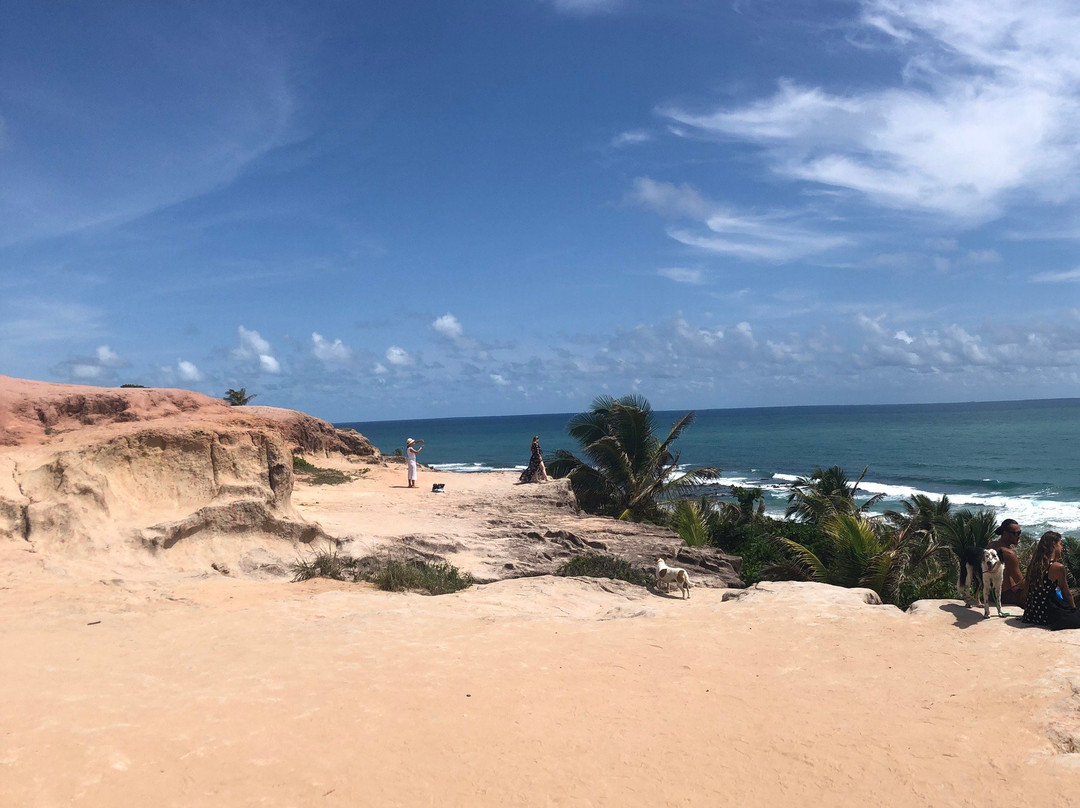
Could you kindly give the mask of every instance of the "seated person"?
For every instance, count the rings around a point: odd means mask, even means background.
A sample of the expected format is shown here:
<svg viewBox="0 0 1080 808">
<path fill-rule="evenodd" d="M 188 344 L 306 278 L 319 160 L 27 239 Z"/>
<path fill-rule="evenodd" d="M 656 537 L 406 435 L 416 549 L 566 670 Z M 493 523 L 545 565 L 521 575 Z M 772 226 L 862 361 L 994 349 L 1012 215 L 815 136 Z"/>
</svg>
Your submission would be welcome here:
<svg viewBox="0 0 1080 808">
<path fill-rule="evenodd" d="M 1024 606 L 1027 592 L 1027 583 L 1021 572 L 1017 555 L 1013 548 L 1018 544 L 1021 534 L 1021 529 L 1015 519 L 1005 519 L 995 532 L 1001 537 L 990 542 L 987 546 L 998 551 L 1004 566 L 1004 572 L 1002 588 L 1002 605 Z"/>
<path fill-rule="evenodd" d="M 1080 612 L 1076 611 L 1072 595 L 1067 583 L 1065 568 L 1061 562 L 1062 550 L 1062 539 L 1059 533 L 1048 530 L 1041 538 L 1036 548 L 1029 567 L 1026 581 L 1028 594 L 1022 622 L 1054 628 L 1080 628 Z M 1072 612 L 1053 606 L 1057 591 L 1061 592 L 1064 603 Z"/>
</svg>

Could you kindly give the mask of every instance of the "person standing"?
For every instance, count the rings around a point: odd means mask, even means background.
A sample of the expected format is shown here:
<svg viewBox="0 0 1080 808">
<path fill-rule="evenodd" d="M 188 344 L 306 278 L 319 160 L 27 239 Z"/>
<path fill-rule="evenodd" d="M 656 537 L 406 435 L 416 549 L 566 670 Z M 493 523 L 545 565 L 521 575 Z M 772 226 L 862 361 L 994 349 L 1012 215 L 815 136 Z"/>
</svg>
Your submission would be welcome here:
<svg viewBox="0 0 1080 808">
<path fill-rule="evenodd" d="M 417 441 L 412 438 L 407 438 L 407 470 L 408 488 L 416 487 L 418 472 L 417 455 L 423 449 L 424 441 L 422 440 Z"/>
<path fill-rule="evenodd" d="M 1027 593 L 1027 581 L 1021 572 L 1017 554 L 1014 549 L 1020 540 L 1021 534 L 1021 529 L 1015 519 L 1005 519 L 995 532 L 999 537 L 988 544 L 989 548 L 997 550 L 1004 566 L 1003 590 L 1001 600 L 1003 604 L 1013 605 L 1023 607 Z"/>
</svg>

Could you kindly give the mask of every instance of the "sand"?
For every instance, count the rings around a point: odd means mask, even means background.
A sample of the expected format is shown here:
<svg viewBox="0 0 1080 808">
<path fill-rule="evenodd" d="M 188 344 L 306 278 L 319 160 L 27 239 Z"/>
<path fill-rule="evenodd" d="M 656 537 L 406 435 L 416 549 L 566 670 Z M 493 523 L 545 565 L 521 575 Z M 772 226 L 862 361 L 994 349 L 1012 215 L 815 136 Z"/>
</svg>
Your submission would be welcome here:
<svg viewBox="0 0 1080 808">
<path fill-rule="evenodd" d="M 811 584 L 768 584 L 748 590 L 696 587 L 688 601 L 616 582 L 543 576 L 500 581 L 444 597 L 383 593 L 366 584 L 264 580 L 152 567 L 119 578 L 109 569 L 61 569 L 8 542 L 0 584 L 0 806 L 325 806 L 774 805 L 1005 806 L 1078 803 L 1079 757 L 1072 748 L 1080 715 L 1080 634 L 1024 627 L 1016 617 L 988 619 L 957 601 L 920 602 L 910 613 L 866 603 L 862 592 Z M 375 466 L 360 480 L 340 487 L 297 485 L 292 501 L 300 515 L 351 541 L 378 549 L 410 534 L 481 536 L 492 511 L 474 507 L 486 499 L 496 511 L 507 497 L 541 496 L 541 486 L 514 486 L 512 476 L 422 473 L 419 489 L 405 489 L 403 468 Z M 433 481 L 446 482 L 445 496 L 429 492 Z"/>
</svg>

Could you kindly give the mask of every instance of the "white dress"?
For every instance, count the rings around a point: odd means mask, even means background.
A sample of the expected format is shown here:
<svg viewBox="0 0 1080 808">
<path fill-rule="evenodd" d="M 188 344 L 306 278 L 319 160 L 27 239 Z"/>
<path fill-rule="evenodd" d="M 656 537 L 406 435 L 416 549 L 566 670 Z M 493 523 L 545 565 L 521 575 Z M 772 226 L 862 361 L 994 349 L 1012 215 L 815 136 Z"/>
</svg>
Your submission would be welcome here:
<svg viewBox="0 0 1080 808">
<path fill-rule="evenodd" d="M 417 481 L 417 451 L 410 446 L 407 450 L 407 479 L 410 481 Z"/>
</svg>

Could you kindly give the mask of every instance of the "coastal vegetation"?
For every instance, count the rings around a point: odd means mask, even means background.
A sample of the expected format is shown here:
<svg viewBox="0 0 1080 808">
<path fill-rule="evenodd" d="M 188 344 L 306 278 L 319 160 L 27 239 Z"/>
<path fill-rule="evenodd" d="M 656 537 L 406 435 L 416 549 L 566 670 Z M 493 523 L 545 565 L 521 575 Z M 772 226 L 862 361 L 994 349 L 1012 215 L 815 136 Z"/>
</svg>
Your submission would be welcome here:
<svg viewBox="0 0 1080 808">
<path fill-rule="evenodd" d="M 431 562 L 415 559 L 403 559 L 392 556 L 358 558 L 338 553 L 336 548 L 312 553 L 308 558 L 299 558 L 292 568 L 294 582 L 320 578 L 351 582 L 370 582 L 380 589 L 393 592 L 414 591 L 432 595 L 448 594 L 468 588 L 475 582 L 470 574 L 461 572 L 458 568 L 447 562 Z"/>
<path fill-rule="evenodd" d="M 693 411 L 677 421 L 663 438 L 658 435 L 651 405 L 642 396 L 600 397 L 593 401 L 588 411 L 572 417 L 566 430 L 580 445 L 581 458 L 566 449 L 556 451 L 547 466 L 552 476 L 568 478 L 580 506 L 585 512 L 668 525 L 690 546 L 710 546 L 743 559 L 741 578 L 749 585 L 761 580 L 813 580 L 842 586 L 871 588 L 885 601 L 905 608 L 916 599 L 954 597 L 959 554 L 966 546 L 984 546 L 995 537 L 997 517 L 993 510 L 953 509 L 947 497 L 915 495 L 903 501 L 899 510 L 875 514 L 869 510 L 880 502 L 882 494 L 859 498 L 865 467 L 853 482 L 841 466 L 819 467 L 790 483 L 785 519 L 767 516 L 761 488 L 732 487 L 729 494 L 700 494 L 720 476 L 714 467 L 681 471 L 675 442 L 694 423 Z M 588 575 L 587 567 L 603 577 L 621 577 L 611 568 L 618 560 L 599 556 L 574 559 L 561 574 Z M 1066 563 L 1073 581 L 1080 572 L 1080 541 L 1066 547 Z"/>
<path fill-rule="evenodd" d="M 828 496 L 807 498 L 806 477 L 792 483 L 793 519 L 774 519 L 756 511 L 752 517 L 745 515 L 745 503 L 754 493 L 735 488 L 736 503 L 703 500 L 696 507 L 713 511 L 705 520 L 710 529 L 708 544 L 743 558 L 742 577 L 748 585 L 760 580 L 811 580 L 847 587 L 864 587 L 874 590 L 884 601 L 905 608 L 917 599 L 955 597 L 959 551 L 966 546 L 983 546 L 994 537 L 997 520 L 994 510 L 953 510 L 946 496 L 937 500 L 918 494 L 902 502 L 902 510 L 873 515 L 865 510 L 867 504 L 854 501 L 858 486 L 850 485 L 842 495 L 839 488 L 828 488 Z"/>
<path fill-rule="evenodd" d="M 616 399 L 606 395 L 595 398 L 588 411 L 574 416 L 567 425 L 567 431 L 580 445 L 585 461 L 566 449 L 558 449 L 547 466 L 548 473 L 554 478 L 568 478 L 580 506 L 587 512 L 640 522 L 668 523 L 669 514 L 660 504 L 660 500 L 689 495 L 697 485 L 717 479 L 718 471 L 709 467 L 685 472 L 678 468 L 679 455 L 672 446 L 695 419 L 693 411 L 680 418 L 662 440 L 656 433 L 655 417 L 651 405 L 643 397 L 631 395 Z"/>
<path fill-rule="evenodd" d="M 563 564 L 556 570 L 556 575 L 564 577 L 586 577 L 605 578 L 625 581 L 640 586 L 647 587 L 652 584 L 652 578 L 623 559 L 606 555 L 590 553 L 577 556 Z"/>
<path fill-rule="evenodd" d="M 354 479 L 354 475 L 338 470 L 318 467 L 313 465 L 301 456 L 293 455 L 293 467 L 294 473 L 301 477 L 307 482 L 314 485 L 333 485 L 342 484 Z M 363 468 L 354 473 L 361 477 L 368 472 L 368 468 Z"/>
</svg>

